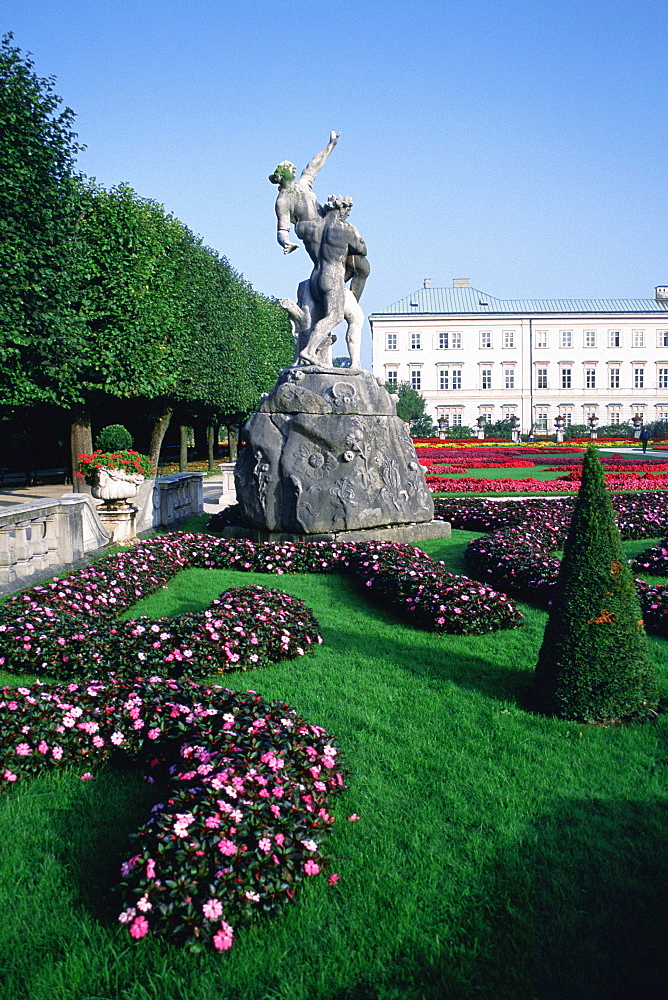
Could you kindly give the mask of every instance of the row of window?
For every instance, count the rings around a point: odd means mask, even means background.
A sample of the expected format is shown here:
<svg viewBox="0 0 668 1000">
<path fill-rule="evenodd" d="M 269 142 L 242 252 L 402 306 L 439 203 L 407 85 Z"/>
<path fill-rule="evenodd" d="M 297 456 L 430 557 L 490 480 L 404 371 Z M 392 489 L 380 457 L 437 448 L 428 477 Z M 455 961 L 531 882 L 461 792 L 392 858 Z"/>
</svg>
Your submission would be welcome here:
<svg viewBox="0 0 668 1000">
<path fill-rule="evenodd" d="M 438 390 L 456 390 L 462 388 L 462 368 L 438 368 Z M 607 367 L 607 389 L 621 389 L 620 367 Z M 502 368 L 501 388 L 508 390 L 515 390 L 515 368 Z M 559 371 L 560 389 L 573 389 L 573 369 L 569 367 L 561 367 Z M 632 388 L 637 389 L 645 389 L 645 368 L 641 366 L 632 368 Z M 584 368 L 584 389 L 597 389 L 597 369 L 593 368 Z M 480 390 L 492 390 L 492 368 L 480 368 Z M 536 367 L 536 389 L 548 389 L 548 368 Z M 422 368 L 410 369 L 410 383 L 412 388 L 418 390 L 422 388 Z M 657 389 L 668 389 L 668 367 L 659 367 L 657 371 Z M 387 370 L 387 383 L 398 385 L 398 370 Z"/>
<path fill-rule="evenodd" d="M 457 350 L 462 348 L 462 333 L 458 331 L 443 331 L 435 335 L 434 347 L 441 350 Z M 558 334 L 558 346 L 565 349 L 574 348 L 574 334 L 572 330 L 560 330 Z M 646 344 L 645 329 L 631 330 L 629 347 L 644 348 Z M 606 342 L 609 348 L 618 348 L 623 346 L 622 330 L 608 330 Z M 504 350 L 516 348 L 515 330 L 501 331 L 501 346 Z M 546 350 L 549 346 L 548 331 L 534 331 L 534 348 Z M 583 348 L 597 348 L 598 330 L 585 330 L 583 334 Z M 418 331 L 410 332 L 410 350 L 423 350 L 423 334 Z M 493 345 L 492 331 L 479 331 L 480 349 L 492 349 Z M 398 333 L 386 333 L 386 347 L 388 351 L 398 350 Z M 668 330 L 657 330 L 657 347 L 668 347 Z"/>
</svg>

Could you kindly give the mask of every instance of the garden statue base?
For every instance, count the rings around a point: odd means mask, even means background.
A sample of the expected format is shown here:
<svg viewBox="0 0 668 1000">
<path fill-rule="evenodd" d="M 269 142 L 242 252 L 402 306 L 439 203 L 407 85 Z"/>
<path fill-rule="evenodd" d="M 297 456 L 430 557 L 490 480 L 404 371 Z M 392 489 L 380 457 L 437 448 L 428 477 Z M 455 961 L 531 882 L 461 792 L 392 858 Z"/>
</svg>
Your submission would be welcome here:
<svg viewBox="0 0 668 1000">
<path fill-rule="evenodd" d="M 412 538 L 418 526 L 433 521 L 433 501 L 406 425 L 396 414 L 395 402 L 379 380 L 367 371 L 306 365 L 283 369 L 276 384 L 244 426 L 245 445 L 238 458 L 235 471 L 236 491 L 244 525 L 261 532 L 301 538 L 338 538 L 344 533 L 372 532 L 365 537 L 378 537 L 378 529 L 386 530 L 399 526 L 409 526 Z"/>
<path fill-rule="evenodd" d="M 344 531 L 331 533 L 309 534 L 298 534 L 271 532 L 236 526 L 229 526 L 223 529 L 222 536 L 230 538 L 244 538 L 254 542 L 268 541 L 275 542 L 331 541 L 344 542 L 386 541 L 407 544 L 438 538 L 451 537 L 451 523 L 441 520 L 426 522 Z"/>
<path fill-rule="evenodd" d="M 136 519 L 139 508 L 129 505 L 120 505 L 116 507 L 104 503 L 97 506 L 97 513 L 104 527 L 109 533 L 109 539 L 108 544 L 117 544 L 136 539 Z"/>
</svg>

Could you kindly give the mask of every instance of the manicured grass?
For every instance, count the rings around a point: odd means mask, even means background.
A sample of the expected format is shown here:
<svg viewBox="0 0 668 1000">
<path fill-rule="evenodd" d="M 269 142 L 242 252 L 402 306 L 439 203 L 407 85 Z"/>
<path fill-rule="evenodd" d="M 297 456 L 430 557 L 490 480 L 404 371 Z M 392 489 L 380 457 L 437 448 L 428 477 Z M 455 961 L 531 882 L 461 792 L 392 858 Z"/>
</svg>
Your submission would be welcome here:
<svg viewBox="0 0 668 1000">
<path fill-rule="evenodd" d="M 0 872 L 11 891 L 0 913 L 0 951 L 6 1000 L 237 1000 L 404 1000 L 481 997 L 508 1000 L 599 1000 L 640 994 L 653 1000 L 665 994 L 668 862 L 665 752 L 668 716 L 634 728 L 591 728 L 530 715 L 522 705 L 542 636 L 546 614 L 525 605 L 526 625 L 521 629 L 475 637 L 440 637 L 403 626 L 382 610 L 369 607 L 350 583 L 337 576 L 279 576 L 189 569 L 135 610 L 149 615 L 172 614 L 203 606 L 225 587 L 256 582 L 299 596 L 315 610 L 325 642 L 309 657 L 226 678 L 230 686 L 255 688 L 266 698 L 286 700 L 311 721 L 335 734 L 352 773 L 329 840 L 341 881 L 334 887 L 313 879 L 284 915 L 241 931 L 230 953 L 195 956 L 148 938 L 134 945 L 115 922 L 107 891 L 127 832 L 137 825 L 158 793 L 134 775 L 105 770 L 94 781 L 80 782 L 77 771 L 42 778 L 12 791 L 0 804 Z M 456 572 L 471 532 L 454 531 L 452 539 L 426 543 L 424 547 Z M 650 640 L 660 668 L 663 697 L 668 694 L 668 642 Z"/>
</svg>

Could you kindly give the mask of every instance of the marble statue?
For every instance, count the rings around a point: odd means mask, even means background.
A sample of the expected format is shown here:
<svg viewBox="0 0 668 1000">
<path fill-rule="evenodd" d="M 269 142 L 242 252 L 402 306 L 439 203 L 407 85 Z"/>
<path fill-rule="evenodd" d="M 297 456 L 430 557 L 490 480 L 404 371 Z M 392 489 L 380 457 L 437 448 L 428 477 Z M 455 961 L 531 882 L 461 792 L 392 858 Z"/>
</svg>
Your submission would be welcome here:
<svg viewBox="0 0 668 1000">
<path fill-rule="evenodd" d="M 331 345 L 335 340 L 330 331 L 344 319 L 347 325 L 346 340 L 353 368 L 360 368 L 361 329 L 365 318 L 359 303 L 370 270 L 366 255 L 366 245 L 355 228 L 346 219 L 352 205 L 352 199 L 331 197 L 323 208 L 313 191 L 313 181 L 338 141 L 339 133 L 332 131 L 328 145 L 312 158 L 297 180 L 295 164 L 284 160 L 268 178 L 279 187 L 276 203 L 277 239 L 286 254 L 299 248 L 290 239 L 290 225 L 294 225 L 296 236 L 301 239 L 314 266 L 311 278 L 299 286 L 297 303 L 285 298 L 281 302 L 290 317 L 297 346 L 295 363 L 299 365 L 312 364 L 331 367 Z M 336 211 L 336 217 L 327 218 Z"/>
<path fill-rule="evenodd" d="M 299 284 L 297 301 L 281 300 L 291 320 L 296 342 L 295 358 L 244 425 L 244 442 L 235 467 L 235 485 L 243 524 L 226 529 L 226 533 L 256 538 L 338 538 L 347 539 L 386 538 L 401 542 L 448 535 L 450 526 L 433 520 L 434 505 L 406 423 L 397 416 L 395 400 L 386 390 L 382 381 L 361 367 L 360 350 L 364 314 L 358 302 L 369 274 L 366 243 L 348 219 L 353 200 L 347 196 L 331 196 L 323 207 L 313 191 L 313 181 L 338 141 L 339 133 L 331 132 L 329 144 L 312 159 L 297 180 L 294 163 L 281 162 L 269 179 L 279 187 L 276 203 L 277 239 L 286 254 L 299 248 L 290 238 L 291 225 L 313 264 L 310 276 Z M 333 330 L 343 319 L 347 324 L 346 338 L 352 366 L 346 369 L 332 367 Z"/>
</svg>

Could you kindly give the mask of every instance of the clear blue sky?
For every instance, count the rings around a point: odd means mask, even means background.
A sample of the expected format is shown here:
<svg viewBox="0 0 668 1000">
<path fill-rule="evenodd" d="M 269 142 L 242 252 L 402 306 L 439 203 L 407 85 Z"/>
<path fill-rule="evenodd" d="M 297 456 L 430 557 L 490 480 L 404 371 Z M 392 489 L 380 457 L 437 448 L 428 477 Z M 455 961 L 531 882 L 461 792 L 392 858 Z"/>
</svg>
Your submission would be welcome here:
<svg viewBox="0 0 668 1000">
<path fill-rule="evenodd" d="M 81 170 L 108 187 L 125 180 L 140 194 L 157 200 L 221 253 L 263 294 L 292 297 L 309 270 L 303 250 L 284 258 L 275 240 L 274 188 L 266 178 L 280 160 L 292 159 L 301 169 L 336 128 L 343 136 L 315 185 L 321 202 L 332 192 L 350 194 L 356 202 L 351 217 L 368 244 L 372 273 L 362 303 L 368 314 L 413 291 L 429 276 L 435 285 L 450 285 L 452 277 L 469 277 L 473 285 L 499 297 L 649 297 L 655 285 L 668 283 L 665 205 L 668 161 L 667 4 L 658 0 L 467 0 L 457 3 L 415 0 L 1 0 L 0 30 L 14 32 L 14 44 L 33 53 L 39 75 L 55 75 L 57 91 L 76 114 L 80 141 L 88 146 L 78 161 Z"/>
</svg>

